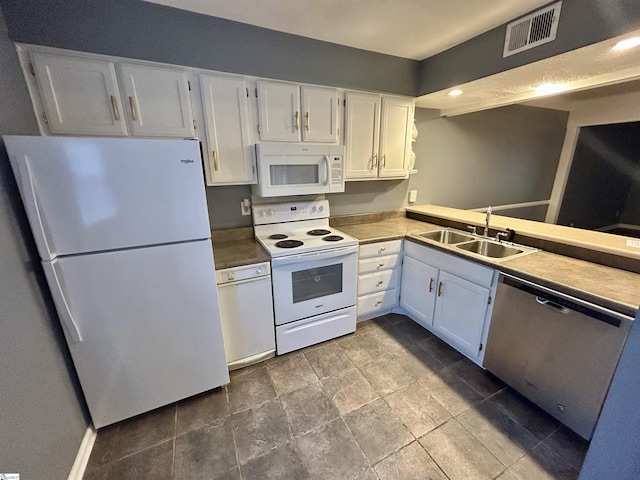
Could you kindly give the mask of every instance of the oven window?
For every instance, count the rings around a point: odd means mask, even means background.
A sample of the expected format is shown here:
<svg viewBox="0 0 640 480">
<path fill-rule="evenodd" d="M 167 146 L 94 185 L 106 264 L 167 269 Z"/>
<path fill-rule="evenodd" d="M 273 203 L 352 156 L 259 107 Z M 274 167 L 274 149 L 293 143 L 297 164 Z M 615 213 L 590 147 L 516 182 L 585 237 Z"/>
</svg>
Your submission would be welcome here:
<svg viewBox="0 0 640 480">
<path fill-rule="evenodd" d="M 319 165 L 315 164 L 311 165 L 292 165 L 270 165 L 270 169 L 271 185 L 301 185 L 308 184 L 317 185 L 319 182 Z"/>
<path fill-rule="evenodd" d="M 343 263 L 304 270 L 292 273 L 293 304 L 342 292 L 343 288 Z"/>
</svg>

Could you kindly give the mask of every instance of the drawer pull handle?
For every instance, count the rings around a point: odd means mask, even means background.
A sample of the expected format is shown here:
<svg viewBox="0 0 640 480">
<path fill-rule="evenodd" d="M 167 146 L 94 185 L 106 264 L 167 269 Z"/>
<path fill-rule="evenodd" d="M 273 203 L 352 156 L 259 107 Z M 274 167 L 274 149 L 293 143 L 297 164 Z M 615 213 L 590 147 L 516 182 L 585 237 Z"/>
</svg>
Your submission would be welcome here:
<svg viewBox="0 0 640 480">
<path fill-rule="evenodd" d="M 379 267 L 382 267 L 386 264 L 384 262 L 380 262 L 379 265 Z"/>
<path fill-rule="evenodd" d="M 383 284 L 384 283 L 383 280 L 380 280 L 377 282 L 377 286 L 379 286 Z"/>
<path fill-rule="evenodd" d="M 386 247 L 382 246 L 384 247 L 380 247 L 379 251 L 381 252 L 386 250 Z"/>
<path fill-rule="evenodd" d="M 382 302 L 383 301 L 379 299 L 376 301 L 376 305 L 380 305 Z"/>
<path fill-rule="evenodd" d="M 433 290 L 433 285 L 434 279 L 432 278 L 430 278 L 429 290 L 430 294 Z"/>
<path fill-rule="evenodd" d="M 442 294 L 442 282 L 439 282 L 438 289 L 438 296 L 441 296 Z"/>
</svg>

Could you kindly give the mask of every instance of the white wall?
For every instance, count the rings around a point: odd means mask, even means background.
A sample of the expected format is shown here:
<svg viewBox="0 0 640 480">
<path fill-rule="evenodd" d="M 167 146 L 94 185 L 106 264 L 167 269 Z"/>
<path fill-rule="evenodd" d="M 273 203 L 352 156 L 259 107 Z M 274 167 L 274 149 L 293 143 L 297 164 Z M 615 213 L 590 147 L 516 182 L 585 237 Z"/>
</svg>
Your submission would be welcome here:
<svg viewBox="0 0 640 480">
<path fill-rule="evenodd" d="M 0 472 L 20 473 L 24 479 L 65 479 L 69 473 L 88 424 L 84 403 L 47 287 L 36 250 L 4 147 L 0 140 L 0 359 Z M 13 44 L 8 40 L 4 20 L 0 13 L 0 97 L 2 104 L 0 111 L 0 134 L 39 134 Z"/>
</svg>

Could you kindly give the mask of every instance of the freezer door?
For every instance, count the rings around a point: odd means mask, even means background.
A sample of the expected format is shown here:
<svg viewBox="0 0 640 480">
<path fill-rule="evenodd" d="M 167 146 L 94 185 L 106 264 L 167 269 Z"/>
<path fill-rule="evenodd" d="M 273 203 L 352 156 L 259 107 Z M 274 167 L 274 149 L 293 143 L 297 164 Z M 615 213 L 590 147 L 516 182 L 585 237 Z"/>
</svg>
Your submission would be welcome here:
<svg viewBox="0 0 640 480">
<path fill-rule="evenodd" d="M 43 263 L 69 347 L 94 424 L 98 428 L 228 383 L 229 379 L 225 358 L 211 243 L 207 240 L 194 242 L 63 258 Z"/>
<path fill-rule="evenodd" d="M 57 256 L 207 238 L 210 234 L 199 145 L 197 141 L 178 140 L 5 136 L 5 142 L 41 258 L 49 261 Z"/>
</svg>

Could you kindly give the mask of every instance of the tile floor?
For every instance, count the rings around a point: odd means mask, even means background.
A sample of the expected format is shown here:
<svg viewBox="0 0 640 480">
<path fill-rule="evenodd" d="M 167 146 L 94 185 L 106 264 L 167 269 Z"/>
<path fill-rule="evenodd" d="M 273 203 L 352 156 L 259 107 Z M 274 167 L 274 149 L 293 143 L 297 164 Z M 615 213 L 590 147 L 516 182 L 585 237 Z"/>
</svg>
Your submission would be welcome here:
<svg viewBox="0 0 640 480">
<path fill-rule="evenodd" d="M 356 333 L 233 372 L 229 385 L 100 430 L 85 475 L 84 480 L 243 479 L 339 480 L 480 479 L 525 480 L 577 478 L 588 444 L 545 413 L 404 316 L 392 314 L 359 324 Z"/>
</svg>

